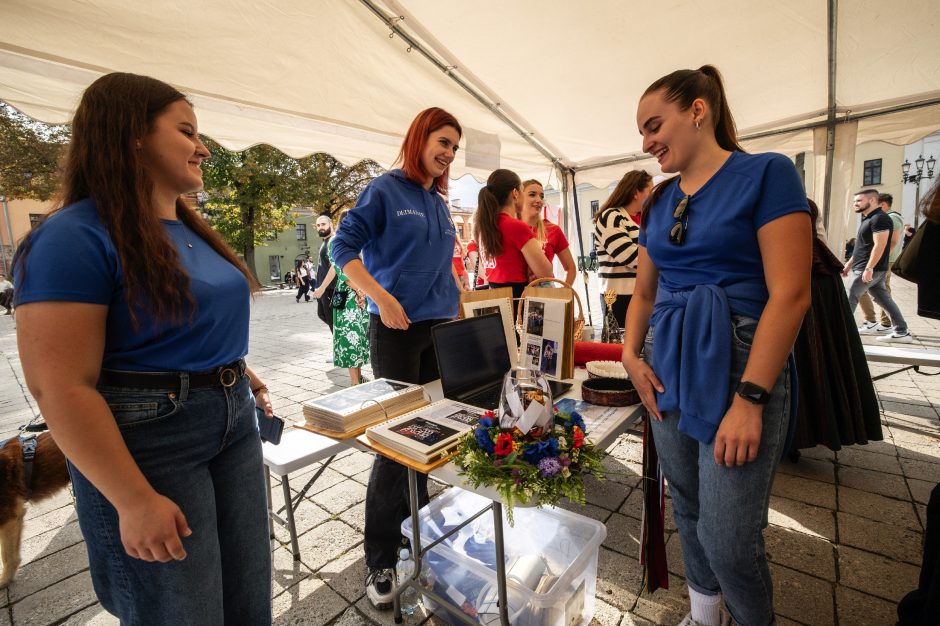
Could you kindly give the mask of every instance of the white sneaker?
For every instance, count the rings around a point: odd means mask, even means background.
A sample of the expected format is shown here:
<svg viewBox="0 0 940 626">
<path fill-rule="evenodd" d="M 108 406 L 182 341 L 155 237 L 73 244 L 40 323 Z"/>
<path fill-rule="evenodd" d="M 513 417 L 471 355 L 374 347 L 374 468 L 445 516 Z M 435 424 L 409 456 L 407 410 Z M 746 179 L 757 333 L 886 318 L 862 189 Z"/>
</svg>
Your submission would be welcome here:
<svg viewBox="0 0 940 626">
<path fill-rule="evenodd" d="M 910 343 L 913 341 L 913 337 L 909 331 L 905 331 L 904 333 L 899 333 L 895 330 L 892 330 L 889 334 L 877 338 L 877 341 L 889 343 Z"/>
<path fill-rule="evenodd" d="M 731 626 L 731 615 L 724 609 L 720 607 L 720 626 Z M 699 622 L 693 620 L 690 611 L 677 626 L 700 626 Z"/>
<path fill-rule="evenodd" d="M 883 327 L 880 323 L 872 321 L 864 321 L 858 328 L 859 335 L 872 335 L 879 334 L 883 332 L 890 331 L 892 327 Z"/>
<path fill-rule="evenodd" d="M 396 579 L 394 570 L 389 568 L 383 569 L 371 570 L 366 579 L 366 595 L 375 608 L 381 610 L 392 609 L 396 585 Z"/>
<path fill-rule="evenodd" d="M 893 326 L 887 325 L 885 325 L 879 322 L 875 328 L 874 330 L 879 333 L 884 332 L 888 332 L 892 330 L 893 330 Z"/>
</svg>

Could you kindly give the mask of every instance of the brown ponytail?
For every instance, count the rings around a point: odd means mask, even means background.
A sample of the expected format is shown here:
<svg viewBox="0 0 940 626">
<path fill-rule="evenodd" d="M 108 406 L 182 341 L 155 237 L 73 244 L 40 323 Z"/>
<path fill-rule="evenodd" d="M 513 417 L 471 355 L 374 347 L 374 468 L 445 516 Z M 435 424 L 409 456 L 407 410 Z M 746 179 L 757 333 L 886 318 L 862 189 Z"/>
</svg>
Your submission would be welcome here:
<svg viewBox="0 0 940 626">
<path fill-rule="evenodd" d="M 474 238 L 488 257 L 492 258 L 500 255 L 503 250 L 502 237 L 498 226 L 500 213 L 503 207 L 509 200 L 512 190 L 521 188 L 521 181 L 519 176 L 510 170 L 498 169 L 491 173 L 487 180 L 487 184 L 480 191 L 478 197 L 478 205 L 473 220 L 474 224 L 473 228 Z"/>
<path fill-rule="evenodd" d="M 618 208 L 627 206 L 633 201 L 637 193 L 646 188 L 652 181 L 652 176 L 644 170 L 633 170 L 625 174 L 607 200 L 595 214 L 593 219 L 596 222 L 601 214 L 609 208 Z"/>
</svg>

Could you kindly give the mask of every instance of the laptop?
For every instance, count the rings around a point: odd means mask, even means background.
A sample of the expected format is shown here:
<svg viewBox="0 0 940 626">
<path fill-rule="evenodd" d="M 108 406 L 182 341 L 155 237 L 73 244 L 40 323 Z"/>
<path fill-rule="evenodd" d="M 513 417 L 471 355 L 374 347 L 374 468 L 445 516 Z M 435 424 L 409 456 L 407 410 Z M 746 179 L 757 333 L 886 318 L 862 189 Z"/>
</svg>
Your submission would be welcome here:
<svg viewBox="0 0 940 626">
<path fill-rule="evenodd" d="M 438 364 L 444 398 L 450 399 L 494 411 L 498 406 L 503 379 L 506 373 L 515 365 L 511 360 L 500 313 L 496 313 L 439 324 L 431 328 L 432 340 Z M 570 383 L 548 379 L 553 399 L 558 397 L 571 387 Z"/>
</svg>

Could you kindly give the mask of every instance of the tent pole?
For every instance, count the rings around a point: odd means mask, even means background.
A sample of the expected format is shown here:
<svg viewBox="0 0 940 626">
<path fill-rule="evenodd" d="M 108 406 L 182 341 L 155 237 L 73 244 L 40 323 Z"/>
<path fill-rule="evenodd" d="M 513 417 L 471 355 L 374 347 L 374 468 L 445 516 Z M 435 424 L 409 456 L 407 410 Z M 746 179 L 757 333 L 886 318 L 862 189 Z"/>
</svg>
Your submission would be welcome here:
<svg viewBox="0 0 940 626">
<path fill-rule="evenodd" d="M 826 150 L 826 166 L 824 184 L 823 212 L 824 218 L 823 226 L 828 231 L 830 221 L 832 193 L 831 187 L 834 163 L 836 111 L 837 47 L 838 0 L 827 0 L 828 18 L 828 99 L 826 127 L 827 131 Z"/>
<path fill-rule="evenodd" d="M 579 250 L 579 257 L 583 262 L 584 256 L 584 241 L 583 241 L 579 207 L 579 203 L 577 190 L 576 175 L 574 170 L 567 170 L 571 177 L 571 189 L 573 197 L 574 219 L 576 228 Z M 582 261 L 582 277 L 584 284 L 585 301 L 587 310 L 587 325 L 593 327 L 593 321 L 591 311 L 591 301 L 589 293 L 589 274 L 586 267 Z M 580 341 L 580 338 L 575 339 Z M 567 181 L 567 174 L 565 178 Z"/>
</svg>

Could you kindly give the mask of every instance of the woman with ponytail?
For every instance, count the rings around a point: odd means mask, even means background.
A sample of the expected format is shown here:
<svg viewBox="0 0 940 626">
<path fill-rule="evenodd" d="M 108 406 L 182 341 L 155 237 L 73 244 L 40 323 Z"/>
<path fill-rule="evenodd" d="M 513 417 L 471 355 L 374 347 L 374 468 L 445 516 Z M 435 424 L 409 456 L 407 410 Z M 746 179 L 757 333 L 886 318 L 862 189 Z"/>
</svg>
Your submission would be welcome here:
<svg viewBox="0 0 940 626">
<path fill-rule="evenodd" d="M 474 238 L 482 249 L 482 253 L 494 260 L 496 266 L 487 273 L 491 288 L 512 287 L 514 298 L 520 298 L 527 283 L 529 270 L 537 278 L 552 277 L 552 267 L 530 227 L 516 217 L 522 206 L 522 184 L 520 178 L 511 170 L 499 169 L 490 174 L 486 184 L 479 192 L 477 209 L 474 216 Z"/>
<path fill-rule="evenodd" d="M 250 296 L 259 286 L 246 267 L 182 196 L 202 188 L 201 162 L 210 154 L 199 138 L 194 108 L 176 88 L 146 76 L 112 72 L 86 88 L 74 117 L 61 190 L 61 206 L 27 236 L 14 261 L 18 288 L 17 335 L 26 381 L 69 464 L 79 523 L 87 547 L 92 581 L 101 605 L 125 624 L 271 624 L 271 566 L 265 484 L 256 408 L 273 417 L 266 385 L 246 365 Z"/>
<path fill-rule="evenodd" d="M 812 227 L 805 193 L 793 164 L 780 154 L 747 154 L 740 148 L 719 72 L 708 64 L 697 70 L 679 70 L 654 82 L 641 97 L 636 119 L 646 151 L 657 159 L 663 171 L 679 174 L 655 187 L 643 212 L 636 285 L 627 316 L 623 362 L 651 417 L 650 426 L 669 487 L 682 546 L 692 611 L 682 623 L 715 626 L 729 622 L 720 608 L 722 594 L 730 617 L 743 626 L 762 626 L 774 623 L 772 584 L 763 543 L 771 485 L 792 424 L 792 348 L 810 299 Z"/>
<path fill-rule="evenodd" d="M 398 160 L 402 169 L 393 169 L 372 181 L 361 194 L 354 208 L 349 211 L 332 241 L 332 258 L 345 276 L 368 296 L 370 361 L 375 376 L 422 385 L 440 377 L 431 339 L 431 326 L 456 317 L 461 286 L 453 264 L 456 230 L 445 204 L 449 167 L 455 157 L 462 131 L 457 119 L 441 108 L 430 108 L 418 114 L 407 131 Z M 407 468 L 381 455 L 376 455 L 367 489 L 365 515 L 366 595 L 376 608 L 387 609 L 394 605 L 394 570 L 401 544 L 400 522 L 410 514 Z M 428 504 L 427 475 L 418 473 L 419 505 Z"/>
</svg>

